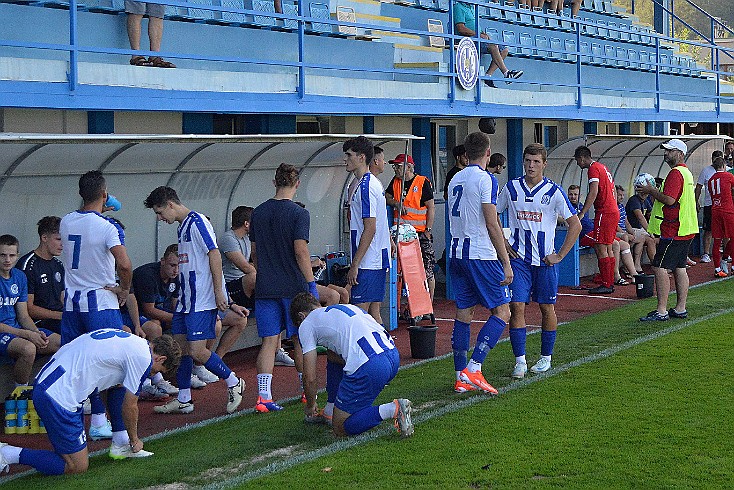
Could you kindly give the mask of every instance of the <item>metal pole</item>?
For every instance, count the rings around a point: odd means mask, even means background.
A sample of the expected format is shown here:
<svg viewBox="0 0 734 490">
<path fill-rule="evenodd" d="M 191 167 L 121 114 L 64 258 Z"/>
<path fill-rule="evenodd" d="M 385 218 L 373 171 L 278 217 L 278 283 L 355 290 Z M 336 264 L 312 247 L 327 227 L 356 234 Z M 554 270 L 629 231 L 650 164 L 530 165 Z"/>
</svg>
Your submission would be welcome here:
<svg viewBox="0 0 734 490">
<path fill-rule="evenodd" d="M 78 82 L 78 69 L 77 26 L 77 0 L 70 0 L 69 7 L 69 21 L 70 29 L 69 33 L 70 49 L 69 72 L 69 89 L 72 94 L 76 90 Z"/>
</svg>

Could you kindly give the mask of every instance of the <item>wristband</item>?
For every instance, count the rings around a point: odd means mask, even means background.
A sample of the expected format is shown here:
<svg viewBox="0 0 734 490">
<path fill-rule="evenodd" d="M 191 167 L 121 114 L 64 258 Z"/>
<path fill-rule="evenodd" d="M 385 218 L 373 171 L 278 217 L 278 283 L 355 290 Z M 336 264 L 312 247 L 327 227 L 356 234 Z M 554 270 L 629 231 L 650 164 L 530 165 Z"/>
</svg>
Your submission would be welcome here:
<svg viewBox="0 0 734 490">
<path fill-rule="evenodd" d="M 316 281 L 312 281 L 308 283 L 308 289 L 310 294 L 311 294 L 318 300 L 320 299 L 319 296 L 316 285 Z"/>
</svg>

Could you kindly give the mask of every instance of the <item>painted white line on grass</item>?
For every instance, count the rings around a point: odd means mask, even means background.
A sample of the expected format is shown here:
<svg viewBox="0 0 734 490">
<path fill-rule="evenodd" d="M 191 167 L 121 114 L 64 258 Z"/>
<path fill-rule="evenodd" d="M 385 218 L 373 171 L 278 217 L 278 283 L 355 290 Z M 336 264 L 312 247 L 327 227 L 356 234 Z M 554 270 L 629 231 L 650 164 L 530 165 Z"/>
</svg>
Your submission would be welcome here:
<svg viewBox="0 0 734 490">
<path fill-rule="evenodd" d="M 624 298 L 614 297 L 603 295 L 580 294 L 570 293 L 558 293 L 558 296 L 582 297 L 591 298 L 596 298 L 613 300 L 620 301 L 636 301 L 638 298 Z"/>
<path fill-rule="evenodd" d="M 298 455 L 282 461 L 275 462 L 258 469 L 221 482 L 211 484 L 202 488 L 209 490 L 228 488 L 260 477 L 289 469 L 299 464 L 312 461 L 320 457 L 328 455 L 357 446 L 394 432 L 394 428 L 384 425 L 367 432 L 347 439 L 341 439 L 324 447 Z M 603 359 L 646 342 L 657 339 L 669 334 L 714 318 L 734 312 L 734 308 L 729 308 L 692 320 L 686 320 L 675 323 L 669 327 L 635 339 L 610 347 L 594 354 L 588 355 L 555 368 L 547 372 L 519 380 L 499 389 L 499 394 L 503 394 L 546 379 L 578 366 Z M 418 413 L 413 416 L 414 423 L 419 423 L 454 412 L 495 397 L 487 394 L 478 394 L 471 397 L 454 402 L 433 410 Z"/>
</svg>

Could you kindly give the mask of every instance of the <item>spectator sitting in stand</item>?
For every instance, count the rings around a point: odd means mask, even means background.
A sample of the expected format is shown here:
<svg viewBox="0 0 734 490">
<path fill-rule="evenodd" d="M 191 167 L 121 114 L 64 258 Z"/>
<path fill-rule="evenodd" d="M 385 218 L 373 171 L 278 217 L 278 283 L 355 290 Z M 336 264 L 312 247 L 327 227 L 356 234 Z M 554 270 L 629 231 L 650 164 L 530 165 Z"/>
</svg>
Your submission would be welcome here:
<svg viewBox="0 0 734 490">
<path fill-rule="evenodd" d="M 63 307 L 64 279 L 64 269 L 62 264 L 57 258 L 61 253 L 63 247 L 59 230 L 61 218 L 56 216 L 48 216 L 43 218 L 37 223 L 39 239 L 38 247 L 25 255 L 18 260 L 16 267 L 25 273 L 28 285 L 28 295 L 27 308 L 29 314 L 39 328 L 44 328 L 60 334 L 60 324 Z"/>
<path fill-rule="evenodd" d="M 486 72 L 486 76 L 491 76 L 495 70 L 499 68 L 508 84 L 515 79 L 519 78 L 523 75 L 523 71 L 519 70 L 509 70 L 506 66 L 504 60 L 507 56 L 509 52 L 507 46 L 499 46 L 495 43 L 487 42 L 483 44 L 482 51 L 491 55 L 491 62 Z M 475 5 L 459 2 L 455 2 L 453 11 L 455 27 L 455 33 L 458 35 L 475 38 L 477 34 L 476 29 Z M 484 80 L 484 83 L 491 88 L 496 88 L 492 80 Z M 490 37 L 483 32 L 478 35 L 481 39 L 489 41 Z"/>
</svg>

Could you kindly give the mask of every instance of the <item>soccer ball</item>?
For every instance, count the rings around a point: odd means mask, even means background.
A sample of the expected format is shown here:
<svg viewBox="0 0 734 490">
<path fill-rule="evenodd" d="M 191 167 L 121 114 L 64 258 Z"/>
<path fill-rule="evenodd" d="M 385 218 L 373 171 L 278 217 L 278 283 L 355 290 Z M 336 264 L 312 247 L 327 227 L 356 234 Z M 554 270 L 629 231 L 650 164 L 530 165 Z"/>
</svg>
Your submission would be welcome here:
<svg viewBox="0 0 734 490">
<path fill-rule="evenodd" d="M 656 186 L 655 179 L 651 174 L 645 173 L 641 173 L 635 178 L 634 183 L 634 187 L 640 187 L 648 185 L 655 187 Z"/>
<path fill-rule="evenodd" d="M 398 233 L 397 229 L 395 224 L 392 228 L 393 237 L 397 234 L 399 242 L 410 242 L 419 238 L 415 229 L 412 225 L 405 223 L 400 224 L 400 229 Z"/>
</svg>

